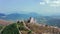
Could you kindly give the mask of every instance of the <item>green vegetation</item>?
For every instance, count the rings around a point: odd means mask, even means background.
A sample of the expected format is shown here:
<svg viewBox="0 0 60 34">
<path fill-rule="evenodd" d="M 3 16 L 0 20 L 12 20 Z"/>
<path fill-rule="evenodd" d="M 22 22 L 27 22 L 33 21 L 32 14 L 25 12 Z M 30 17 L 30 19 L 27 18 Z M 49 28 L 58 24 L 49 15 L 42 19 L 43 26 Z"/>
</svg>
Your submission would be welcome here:
<svg viewBox="0 0 60 34">
<path fill-rule="evenodd" d="M 15 23 L 10 25 L 9 25 L 5 27 L 1 33 L 2 34 L 19 34 L 19 29 L 18 31 L 17 24 Z"/>
<path fill-rule="evenodd" d="M 24 26 L 23 22 L 17 22 L 18 25 L 17 25 L 20 31 L 22 30 L 26 30 L 26 28 Z"/>
<path fill-rule="evenodd" d="M 0 31 L 3 27 L 4 26 L 0 26 Z"/>
<path fill-rule="evenodd" d="M 33 32 L 30 30 L 29 29 L 28 34 L 31 34 Z"/>
</svg>

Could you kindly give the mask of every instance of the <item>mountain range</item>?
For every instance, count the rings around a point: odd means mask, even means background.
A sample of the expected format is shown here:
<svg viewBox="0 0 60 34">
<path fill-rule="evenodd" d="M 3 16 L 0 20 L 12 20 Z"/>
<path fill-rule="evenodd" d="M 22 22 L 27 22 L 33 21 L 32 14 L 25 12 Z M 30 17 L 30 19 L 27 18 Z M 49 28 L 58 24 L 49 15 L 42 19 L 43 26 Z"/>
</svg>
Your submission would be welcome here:
<svg viewBox="0 0 60 34">
<path fill-rule="evenodd" d="M 6 15 L 4 14 L 0 14 L 0 19 L 11 20 L 23 19 L 26 19 L 30 17 L 34 17 L 41 16 L 36 13 L 33 13 L 25 14 L 13 13 L 11 14 Z"/>
<path fill-rule="evenodd" d="M 38 23 L 46 24 L 50 25 L 59 26 L 60 28 L 60 18 L 57 18 L 60 16 L 55 17 L 57 16 L 45 16 L 35 13 L 24 14 L 14 13 L 6 15 L 7 14 L 0 13 L 0 19 L 7 20 L 11 20 L 15 21 L 18 20 L 22 20 L 23 19 L 24 20 L 30 18 L 28 17 L 32 17 L 36 19 Z"/>
</svg>

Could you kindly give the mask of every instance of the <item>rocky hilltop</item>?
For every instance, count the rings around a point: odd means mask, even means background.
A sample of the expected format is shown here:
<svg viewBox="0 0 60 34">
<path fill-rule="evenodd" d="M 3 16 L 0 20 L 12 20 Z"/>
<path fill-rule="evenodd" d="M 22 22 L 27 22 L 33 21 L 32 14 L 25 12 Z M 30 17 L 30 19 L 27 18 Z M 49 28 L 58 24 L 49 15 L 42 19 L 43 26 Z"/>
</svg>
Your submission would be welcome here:
<svg viewBox="0 0 60 34">
<path fill-rule="evenodd" d="M 60 28 L 58 27 L 51 26 L 42 24 L 38 24 L 36 20 L 35 19 L 30 17 L 28 20 L 23 20 L 17 21 L 17 24 L 16 22 L 14 26 L 14 23 L 7 26 L 3 29 L 1 34 L 7 34 L 5 33 L 10 34 L 8 33 L 13 34 L 13 32 L 16 34 L 60 34 Z M 12 33 L 9 32 L 10 30 L 11 32 Z M 15 29 L 16 31 L 14 31 Z M 17 29 L 18 30 L 16 30 L 16 29 Z M 7 31 L 7 32 L 6 33 L 6 31 Z"/>
</svg>

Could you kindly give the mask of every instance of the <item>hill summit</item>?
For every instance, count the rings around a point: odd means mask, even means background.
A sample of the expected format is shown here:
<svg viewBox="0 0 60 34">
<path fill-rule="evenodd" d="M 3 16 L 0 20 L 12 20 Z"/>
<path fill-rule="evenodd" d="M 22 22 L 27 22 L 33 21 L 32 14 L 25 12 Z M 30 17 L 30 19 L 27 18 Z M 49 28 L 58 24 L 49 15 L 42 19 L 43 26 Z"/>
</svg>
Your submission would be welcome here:
<svg viewBox="0 0 60 34">
<path fill-rule="evenodd" d="M 51 26 L 42 24 L 38 24 L 35 20 L 34 18 L 30 17 L 29 19 L 25 21 L 26 20 L 17 21 L 17 23 L 13 23 L 7 26 L 4 26 L 6 27 L 2 30 L 1 34 L 18 34 L 16 33 L 21 34 L 60 34 L 60 28 L 58 27 Z M 10 31 L 11 31 L 11 32 L 10 33 Z"/>
</svg>

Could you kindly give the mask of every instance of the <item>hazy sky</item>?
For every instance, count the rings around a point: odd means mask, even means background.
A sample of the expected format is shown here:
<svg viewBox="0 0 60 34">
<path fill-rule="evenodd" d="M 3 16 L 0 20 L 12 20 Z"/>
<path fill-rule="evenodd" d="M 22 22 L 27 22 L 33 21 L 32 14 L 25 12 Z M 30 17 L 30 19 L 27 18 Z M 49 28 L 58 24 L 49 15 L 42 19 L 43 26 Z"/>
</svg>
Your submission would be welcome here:
<svg viewBox="0 0 60 34">
<path fill-rule="evenodd" d="M 24 13 L 35 12 L 40 14 L 47 15 L 60 14 L 60 0 L 0 0 L 0 13 L 4 13 L 8 14 L 13 13 Z"/>
</svg>

